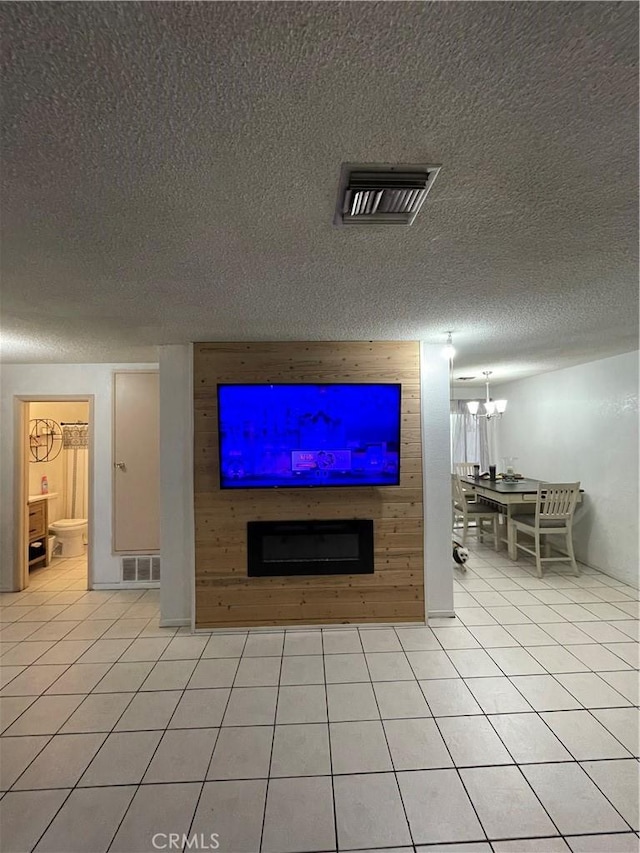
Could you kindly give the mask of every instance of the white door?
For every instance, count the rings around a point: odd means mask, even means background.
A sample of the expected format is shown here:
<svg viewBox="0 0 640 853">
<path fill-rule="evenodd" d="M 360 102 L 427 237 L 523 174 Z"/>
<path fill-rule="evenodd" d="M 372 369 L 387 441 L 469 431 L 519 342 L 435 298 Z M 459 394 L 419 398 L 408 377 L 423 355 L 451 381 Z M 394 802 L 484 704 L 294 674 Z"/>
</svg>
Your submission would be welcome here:
<svg viewBox="0 0 640 853">
<path fill-rule="evenodd" d="M 153 552 L 159 550 L 159 379 L 158 372 L 134 371 L 114 373 L 114 552 Z"/>
</svg>

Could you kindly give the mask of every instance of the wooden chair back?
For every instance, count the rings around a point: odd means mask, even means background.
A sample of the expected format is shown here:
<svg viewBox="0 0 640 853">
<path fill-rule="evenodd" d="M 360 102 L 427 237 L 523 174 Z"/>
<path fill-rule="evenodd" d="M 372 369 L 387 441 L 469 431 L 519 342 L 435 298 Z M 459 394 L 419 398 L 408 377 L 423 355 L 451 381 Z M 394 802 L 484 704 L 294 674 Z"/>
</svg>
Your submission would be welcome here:
<svg viewBox="0 0 640 853">
<path fill-rule="evenodd" d="M 559 521 L 571 519 L 574 513 L 580 489 L 580 482 L 575 483 L 539 483 L 538 488 L 536 508 L 536 526 L 544 526 L 544 521 Z"/>
<path fill-rule="evenodd" d="M 480 463 L 468 462 L 458 462 L 454 464 L 454 472 L 456 476 L 463 477 L 469 477 L 473 476 L 474 472 L 474 466 Z"/>
<path fill-rule="evenodd" d="M 451 479 L 452 479 L 452 487 L 453 497 L 454 503 L 459 504 L 464 504 L 465 502 L 464 491 L 462 485 L 458 476 L 454 474 Z"/>
</svg>

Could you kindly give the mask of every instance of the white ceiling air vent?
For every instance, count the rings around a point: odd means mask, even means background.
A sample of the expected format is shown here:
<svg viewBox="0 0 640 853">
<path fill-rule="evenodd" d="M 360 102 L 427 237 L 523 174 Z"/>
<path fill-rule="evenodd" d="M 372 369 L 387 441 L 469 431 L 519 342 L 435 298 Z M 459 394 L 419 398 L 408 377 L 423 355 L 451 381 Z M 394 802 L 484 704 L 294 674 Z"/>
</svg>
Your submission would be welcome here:
<svg viewBox="0 0 640 853">
<path fill-rule="evenodd" d="M 368 164 L 342 164 L 337 205 L 334 220 L 335 225 L 368 224 L 399 225 L 408 226 L 412 224 L 439 172 L 441 166 Z"/>
<path fill-rule="evenodd" d="M 123 582 L 155 583 L 160 581 L 160 556 L 127 556 L 121 558 L 122 578 Z"/>
</svg>

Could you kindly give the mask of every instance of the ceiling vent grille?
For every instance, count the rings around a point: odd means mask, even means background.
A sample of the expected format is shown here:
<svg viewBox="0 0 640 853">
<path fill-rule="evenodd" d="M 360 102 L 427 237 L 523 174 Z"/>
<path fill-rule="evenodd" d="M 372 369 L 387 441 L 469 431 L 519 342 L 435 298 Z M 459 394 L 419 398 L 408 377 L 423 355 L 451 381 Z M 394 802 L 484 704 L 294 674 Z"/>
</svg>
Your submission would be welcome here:
<svg viewBox="0 0 640 853">
<path fill-rule="evenodd" d="M 409 165 L 343 164 L 341 172 L 337 206 L 334 221 L 335 225 L 368 224 L 400 225 L 407 226 L 412 224 L 439 172 L 441 166 Z"/>
<path fill-rule="evenodd" d="M 121 577 L 123 582 L 155 583 L 160 581 L 160 566 L 161 564 L 159 556 L 127 556 L 121 558 Z"/>
</svg>

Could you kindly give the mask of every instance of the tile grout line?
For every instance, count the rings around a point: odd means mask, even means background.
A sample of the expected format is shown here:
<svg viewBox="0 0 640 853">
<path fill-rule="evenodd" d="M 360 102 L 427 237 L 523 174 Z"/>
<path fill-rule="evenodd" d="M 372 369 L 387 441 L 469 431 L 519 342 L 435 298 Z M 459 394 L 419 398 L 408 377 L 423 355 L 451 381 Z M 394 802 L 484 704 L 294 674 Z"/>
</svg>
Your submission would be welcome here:
<svg viewBox="0 0 640 853">
<path fill-rule="evenodd" d="M 549 812 L 527 776 L 523 771 L 520 763 L 516 762 L 513 764 L 517 769 L 521 777 L 525 780 L 526 784 L 529 788 L 554 827 L 555 827 L 559 834 L 562 834 L 560 828 Z M 512 758 L 514 757 L 509 750 L 507 745 L 499 733 L 492 724 L 487 714 L 488 722 L 502 744 Z M 573 763 L 578 764 L 573 755 L 565 744 L 558 738 L 559 742 L 574 759 L 574 762 L 563 762 L 568 764 Z M 559 762 L 539 762 L 546 764 L 554 764 Z M 545 723 L 538 712 L 534 712 L 539 716 L 543 723 Z"/>
<path fill-rule="evenodd" d="M 522 771 L 520 763 L 516 762 L 507 745 L 502 738 L 499 733 L 492 724 L 488 714 L 481 708 L 483 711 L 483 715 L 487 720 L 491 728 L 496 734 L 498 738 L 506 750 L 509 756 L 514 760 L 514 764 L 510 766 L 515 766 L 519 772 L 521 777 L 524 778 L 526 783 L 532 792 L 542 808 L 554 827 L 560 832 L 559 828 L 551 816 L 540 798 L 527 777 Z M 573 758 L 576 765 L 580 766 L 581 771 L 590 779 L 589 775 L 584 770 L 579 764 L 579 763 L 573 754 L 563 742 L 558 738 L 558 740 L 561 744 Z M 464 788 L 467 795 L 475 810 L 475 806 L 467 790 L 461 775 L 458 766 L 457 767 L 454 760 L 454 766 L 455 766 Z M 540 712 L 534 710 L 534 712 L 549 729 L 553 735 L 557 737 L 553 731 L 550 727 L 542 717 Z M 444 743 L 448 750 L 448 746 L 444 737 L 440 729 L 437 718 L 434 718 L 436 725 Z M 506 675 L 503 670 L 503 674 L 508 680 L 517 691 L 517 686 L 511 681 L 510 677 Z M 624 818 L 620 814 L 616 808 L 615 810 L 620 816 L 624 821 Z M 600 793 L 604 795 L 598 786 L 596 786 Z M 494 661 L 498 667 L 498 670 L 502 668 Z M 523 695 L 523 699 L 529 704 L 525 697 Z M 450 659 L 455 668 L 454 661 Z M 544 762 L 551 764 L 556 762 Z M 608 802 L 610 802 L 608 798 L 606 798 Z M 625 820 L 624 822 L 629 825 Z M 482 821 L 481 824 L 484 828 Z M 549 675 L 553 675 L 550 672 Z M 451 757 L 453 761 L 453 756 L 451 756 Z M 461 676 L 460 677 L 464 679 L 465 679 Z M 613 806 L 613 803 L 610 804 Z M 486 829 L 485 832 L 486 835 Z"/>
<path fill-rule="evenodd" d="M 232 683 L 229 689 L 229 693 L 221 715 L 220 720 L 211 755 L 209 759 L 200 790 L 189 825 L 187 833 L 190 839 L 193 826 L 202 797 L 213 758 L 222 727 L 222 725 L 230 700 L 234 684 L 249 636 L 248 631 L 245 637 Z M 203 660 L 202 656 L 208 645 L 210 640 L 207 640 L 200 657 L 199 661 Z M 172 719 L 181 700 L 180 699 L 173 713 L 171 719 Z M 187 690 L 186 685 L 183 694 L 183 697 Z M 197 636 L 192 634 L 191 636 Z"/>
<path fill-rule="evenodd" d="M 539 717 L 542 722 L 549 730 L 558 740 L 563 747 L 572 757 L 573 761 L 570 763 L 575 763 L 585 775 L 592 783 L 603 797 L 609 802 L 612 807 L 624 822 L 631 828 L 629 823 L 626 821 L 622 815 L 611 801 L 595 782 L 584 769 L 581 765 L 580 762 L 564 742 L 558 738 L 546 721 L 541 715 L 542 712 L 536 711 L 534 708 L 534 713 Z M 517 762 L 515 762 L 515 766 L 519 769 L 521 775 L 525 780 L 527 784 L 551 821 L 554 826 L 560 831 L 554 820 L 551 817 L 546 808 L 538 796 L 537 793 L 529 781 L 526 775 L 522 772 L 521 765 Z M 503 740 L 499 733 L 492 724 L 488 714 L 485 714 L 491 727 L 495 732 L 510 756 L 513 758 L 506 744 Z M 565 687 L 554 677 L 554 673 L 547 672 L 547 674 L 551 676 L 561 687 Z M 567 763 L 569 762 L 535 762 L 536 764 L 543 764 Z M 509 681 L 516 690 L 518 689 L 516 685 L 511 681 L 511 677 L 507 676 L 506 673 L 502 673 L 507 677 Z M 590 709 L 586 709 L 583 705 L 581 710 L 585 710 L 590 713 Z M 564 644 L 559 644 L 561 648 L 566 650 Z M 436 724 L 440 731 L 440 728 L 436 718 Z M 582 704 L 580 700 L 576 699 L 581 706 Z M 604 760 L 616 760 L 614 759 L 601 759 Z M 628 758 L 632 759 L 631 754 Z M 622 743 L 621 746 L 626 749 Z M 523 697 L 527 702 L 526 697 Z M 622 760 L 629 760 L 627 759 L 619 759 Z M 598 723 L 597 718 L 594 717 Z M 572 622 L 568 624 L 573 624 Z M 500 668 L 498 664 L 496 665 Z M 534 762 L 531 762 L 532 765 Z M 617 738 L 614 739 L 618 740 Z"/>
<path fill-rule="evenodd" d="M 55 812 L 51 819 L 47 824 L 40 836 L 36 839 L 35 844 L 31 845 L 31 850 L 34 850 L 40 842 L 41 840 L 49 829 L 53 822 L 56 818 L 59 813 L 60 813 L 64 806 L 70 798 L 77 785 L 77 781 L 81 778 L 82 774 L 81 774 L 76 781 L 76 784 L 73 785 L 69 791 L 66 797 L 64 798 L 59 807 Z M 33 763 L 35 761 L 35 757 L 22 772 L 14 782 L 11 787 L 12 791 L 15 785 Z M 55 736 L 54 734 L 47 742 L 45 745 L 45 748 L 52 741 Z M 63 724 L 63 725 L 67 723 L 68 717 Z M 84 701 L 79 704 L 83 704 Z M 86 771 L 86 766 L 84 772 Z M 40 753 L 37 754 L 40 755 Z"/>
<path fill-rule="evenodd" d="M 49 689 L 54 686 L 61 677 L 67 673 L 69 669 L 77 664 L 81 664 L 78 658 L 76 661 L 71 662 L 63 672 L 40 694 L 38 694 L 38 699 L 45 696 L 68 695 L 78 695 L 80 694 L 52 693 L 48 693 Z M 109 668 L 100 679 L 99 682 L 108 673 L 113 665 L 118 662 L 121 656 L 126 653 L 129 647 L 134 641 L 134 639 L 132 639 L 126 649 L 121 652 L 119 657 L 114 661 L 99 661 L 87 662 L 81 665 L 99 665 L 102 663 L 109 663 L 112 665 Z M 38 664 L 39 658 L 30 664 L 26 665 L 26 669 L 32 666 L 49 666 L 66 665 L 64 664 Z M 58 643 L 65 642 L 76 642 L 74 641 L 67 641 L 62 638 L 53 643 L 51 649 L 49 649 L 39 657 L 42 657 L 52 651 Z M 99 637 L 92 640 L 88 648 L 82 653 L 81 657 L 89 651 L 97 642 L 101 641 L 102 637 Z M 12 680 L 2 687 L 4 687 L 11 683 Z M 2 695 L 0 691 L 0 696 Z"/>
<path fill-rule="evenodd" d="M 271 769 L 273 757 L 273 751 L 275 739 L 280 692 L 282 669 L 286 639 L 286 631 L 283 631 L 282 642 L 282 647 L 278 677 L 278 682 L 276 692 L 276 700 L 273 720 L 271 740 L 271 745 L 265 790 L 259 846 L 259 852 L 263 849 L 265 827 L 271 774 Z M 247 642 L 250 635 L 248 632 L 247 637 Z"/>
<path fill-rule="evenodd" d="M 69 734 L 105 734 L 103 741 L 78 777 L 78 778 L 74 784 L 70 789 L 69 793 L 54 816 L 47 826 L 43 833 L 33 846 L 31 850 L 34 850 L 40 842 L 63 807 L 73 794 L 75 790 L 83 790 L 84 786 L 80 786 L 79 783 L 104 746 L 110 735 L 115 732 L 115 727 L 133 702 L 139 691 L 131 692 L 131 698 L 115 721 L 111 729 L 105 733 L 106 732 L 96 732 L 68 733 Z M 124 819 L 141 783 L 121 783 L 115 787 L 135 787 L 135 791 L 133 793 L 128 805 L 123 814 L 122 821 Z M 76 710 L 78 710 L 87 698 L 95 694 L 88 693 L 80 704 Z M 28 766 L 20 775 L 16 781 L 16 783 L 27 770 Z M 89 787 L 113 787 L 108 785 L 102 786 L 86 786 Z M 115 832 L 108 846 L 109 848 L 115 836 Z M 18 790 L 14 790 L 13 785 L 11 791 L 15 793 L 19 792 Z M 41 789 L 20 789 L 23 790 L 43 790 Z M 55 735 L 53 735 L 50 740 L 59 735 Z M 64 737 L 66 735 L 63 734 L 58 736 Z M 119 827 L 120 823 L 116 829 L 116 834 Z M 73 694 L 61 694 L 64 695 L 75 695 Z M 65 725 L 68 719 L 62 724 Z M 75 711 L 70 715 L 71 717 Z M 34 762 L 32 761 L 29 766 Z"/>
<path fill-rule="evenodd" d="M 486 840 L 488 843 L 488 835 L 477 811 L 475 804 L 469 794 L 463 779 L 451 753 L 448 743 L 443 736 L 437 719 L 434 715 L 427 698 L 419 682 L 416 677 L 416 680 L 429 710 L 437 730 L 451 761 L 451 767 L 442 769 L 453 769 L 471 806 L 481 829 L 485 837 L 482 841 Z M 415 672 L 407 656 L 408 663 L 415 675 Z"/>
<path fill-rule="evenodd" d="M 338 828 L 334 777 L 332 744 L 331 731 L 331 723 L 329 711 L 328 693 L 326 677 L 326 659 L 324 644 L 324 630 L 320 631 L 322 655 L 322 662 L 324 682 L 325 702 L 327 717 L 327 732 L 329 756 L 329 764 L 333 814 L 333 820 L 335 844 L 336 850 L 339 850 L 338 833 Z M 361 645 L 360 636 L 358 631 L 355 632 Z"/>
<path fill-rule="evenodd" d="M 410 775 L 416 773 L 446 770 L 505 769 L 512 767 L 541 767 L 559 764 L 570 765 L 578 765 L 585 762 L 594 763 L 602 763 L 612 759 L 585 759 L 579 762 L 573 759 L 563 761 L 553 760 L 529 762 L 518 764 L 503 763 L 499 764 L 492 763 L 470 764 L 463 763 L 422 768 L 418 768 L 396 771 Z M 101 783 L 83 786 L 75 786 L 82 790 L 89 789 L 136 786 L 141 787 L 177 784 L 197 784 L 200 780 L 186 780 L 180 783 L 173 780 L 143 782 L 137 783 L 133 782 Z M 48 788 L 28 788 L 6 791 L 1 793 L 10 794 L 32 793 L 40 791 L 68 789 L 70 785 L 60 785 Z M 332 775 L 338 777 L 346 777 L 354 775 L 365 776 L 375 776 L 387 774 L 394 772 L 392 768 L 387 770 L 361 771 L 354 773 L 337 773 Z M 330 773 L 316 774 L 304 773 L 306 774 L 272 777 L 276 779 L 329 778 Z M 210 782 L 239 781 L 264 781 L 268 777 L 240 776 L 233 779 L 210 779 L 204 780 Z M 620 762 L 639 762 L 634 758 L 613 759 Z M 383 722 L 379 720 L 349 721 L 342 722 Z M 419 719 L 438 721 L 439 718 L 424 717 Z M 262 725 L 257 728 L 268 728 L 269 726 Z"/>
<path fill-rule="evenodd" d="M 66 797 L 65 796 L 59 807 L 55 812 L 41 834 L 30 847 L 30 851 L 34 851 L 37 846 L 48 831 L 52 824 L 64 807 L 70 798 L 75 788 L 75 786 L 69 790 Z M 50 790 L 49 788 L 44 790 Z"/>
<path fill-rule="evenodd" d="M 427 718 L 440 719 L 458 718 L 463 719 L 467 718 L 471 719 L 482 716 L 523 716 L 528 714 L 553 713 L 563 714 L 573 711 L 591 711 L 586 708 L 535 711 L 533 708 L 519 711 L 492 711 L 486 712 L 481 710 L 477 713 L 458 713 L 430 715 L 416 715 L 405 717 L 385 717 L 384 719 L 392 720 L 403 719 L 423 719 Z M 27 733 L 16 735 L 3 735 L 3 739 L 16 741 L 28 737 L 66 737 L 70 735 L 98 733 L 111 733 L 111 729 L 102 729 L 96 732 L 74 732 L 38 733 L 33 734 Z M 185 726 L 174 726 L 171 731 L 182 731 L 201 728 L 217 728 L 217 726 Z M 591 761 L 606 760 L 618 760 L 640 757 L 629 753 L 629 755 L 616 758 L 596 758 L 582 759 Z M 593 710 L 638 710 L 637 706 L 629 706 L 621 707 L 615 706 L 610 708 L 602 707 Z M 125 729 L 119 730 L 125 732 L 145 732 L 163 730 L 157 728 L 145 728 Z M 187 690 L 187 694 L 194 694 L 201 690 L 224 690 L 229 688 L 199 688 Z M 343 682 L 336 686 L 359 686 L 370 682 Z M 140 691 L 146 695 L 156 692 L 168 693 L 179 692 L 181 690 L 162 690 L 160 691 Z M 403 682 L 375 682 L 372 684 L 411 684 L 415 682 L 407 680 Z M 234 728 L 246 728 L 255 727 L 255 723 L 235 724 Z M 289 726 L 305 724 L 296 722 L 279 722 L 278 726 Z M 367 717 L 354 722 L 376 721 L 381 718 Z M 117 695 L 114 693 L 88 694 L 84 698 L 95 696 Z M 443 680 L 455 682 L 463 679 L 422 679 L 427 681 L 431 680 L 436 681 Z M 257 685 L 256 688 L 274 687 L 276 685 Z M 122 691 L 134 697 L 137 691 Z M 324 686 L 320 684 L 316 685 L 284 685 L 287 686 Z M 255 689 L 241 687 L 237 690 Z M 333 722 L 351 722 L 338 720 Z M 67 694 L 71 695 L 85 695 L 83 694 Z M 128 705 L 122 713 L 128 710 Z M 598 724 L 603 725 L 599 720 Z M 615 739 L 615 735 L 610 735 Z"/>
<path fill-rule="evenodd" d="M 170 722 L 174 715 L 179 703 L 187 689 L 188 684 L 193 675 L 202 656 L 206 643 L 197 659 L 190 674 L 186 680 L 184 688 L 182 688 L 181 695 L 165 726 L 161 729 L 162 733 L 160 738 L 140 778 L 139 787 L 143 784 L 144 777 L 148 771 L 151 764 L 163 741 L 166 734 L 169 730 Z M 160 657 L 158 659 L 134 695 L 134 699 L 139 695 L 144 693 L 161 692 L 159 691 L 143 691 L 142 689 L 147 680 L 152 674 L 155 668 L 160 661 Z M 175 635 L 165 647 L 162 653 L 163 655 L 175 637 Z M 154 729 L 150 731 L 156 731 L 160 729 Z M 172 691 L 161 691 L 164 692 L 174 692 Z M 192 658 L 186 660 L 195 660 Z"/>
<path fill-rule="evenodd" d="M 402 808 L 411 844 L 415 848 L 416 843 L 404 800 L 394 761 L 392 752 L 390 747 L 379 704 L 378 697 L 376 693 L 373 680 L 371 682 L 371 688 L 373 693 L 380 720 L 380 724 L 389 756 L 391 769 Z M 400 645 L 402 647 L 402 644 L 394 626 L 392 629 L 394 637 Z M 371 679 L 371 674 L 368 660 L 365 652 L 365 663 Z M 403 647 L 402 648 L 402 653 L 410 668 L 410 664 Z M 358 630 L 359 635 L 361 630 Z"/>
<path fill-rule="evenodd" d="M 105 734 L 103 741 L 78 777 L 75 783 L 71 786 L 68 794 L 45 828 L 42 834 L 36 841 L 32 848 L 33 850 L 42 839 L 59 813 L 70 798 L 75 790 L 78 789 L 83 790 L 79 783 L 97 756 L 101 751 L 109 736 L 113 733 L 118 722 L 126 712 L 139 692 L 139 690 L 131 693 L 131 698 L 114 723 L 110 731 L 106 732 L 94 732 L 72 733 L 66 733 L 69 734 Z M 9 791 L 13 793 L 18 793 L 30 790 L 47 790 L 45 789 L 15 789 L 14 786 L 39 756 L 35 756 L 23 770 L 19 776 L 14 782 Z M 123 820 L 141 783 L 123 783 L 121 787 L 127 787 L 131 786 L 136 788 L 128 805 L 123 814 Z M 92 693 L 84 694 L 85 698 L 61 725 L 59 728 L 66 724 L 70 718 L 81 706 Z M 51 736 L 43 748 L 38 754 L 39 755 L 58 734 L 56 733 Z M 82 695 L 80 694 L 58 694 L 61 695 Z M 159 740 L 158 745 L 161 741 L 164 734 Z M 157 745 L 154 751 L 154 756 L 157 749 Z M 99 787 L 110 787 L 108 786 L 96 786 Z M 110 843 L 110 845 L 113 841 L 113 837 Z M 67 787 L 63 785 L 63 789 Z M 50 790 L 57 790 L 55 789 L 47 789 Z M 59 735 L 62 737 L 65 735 Z M 145 773 L 148 768 L 148 764 Z"/>
<path fill-rule="evenodd" d="M 542 713 L 554 713 L 549 711 L 545 712 L 536 712 L 542 722 L 556 739 L 560 742 L 563 747 L 571 756 L 573 760 L 572 762 L 535 762 L 537 764 L 575 763 L 599 792 L 607 801 L 620 817 L 627 825 L 631 830 L 631 826 L 611 800 L 592 777 L 588 774 L 582 766 L 582 762 L 589 761 L 621 761 L 636 760 L 627 749 L 629 756 L 613 759 L 604 758 L 598 759 L 578 759 L 569 747 L 553 730 L 544 717 L 542 717 Z M 591 715 L 591 709 L 583 707 L 580 709 L 573 709 L 583 711 Z M 610 732 L 608 733 L 625 749 L 624 745 Z M 598 724 L 602 725 L 594 715 L 594 719 Z M 561 682 L 556 682 L 562 686 Z M 534 761 L 529 763 L 534 765 Z M 608 730 L 603 726 L 606 731 Z M 553 674 L 549 673 L 553 677 Z M 499 733 L 496 731 L 499 737 Z M 524 773 L 522 775 L 526 777 Z M 527 779 L 527 782 L 531 785 Z"/>
<path fill-rule="evenodd" d="M 509 749 L 491 723 L 488 715 L 480 705 L 482 711 L 482 715 L 488 722 L 492 731 L 494 731 L 505 749 L 514 762 L 514 765 L 506 765 L 507 766 L 515 766 L 533 793 L 536 799 L 537 800 L 554 827 L 559 831 L 559 829 L 549 814 L 530 784 L 524 773 L 522 771 L 519 764 L 515 760 Z M 456 763 L 450 752 L 447 742 L 443 735 L 438 722 L 438 718 L 434 718 L 435 724 L 446 747 L 458 776 L 463 787 L 466 795 L 473 808 L 477 818 L 488 840 L 487 833 L 483 823 L 477 811 L 473 800 L 468 791 L 460 772 L 460 767 Z M 456 671 L 458 671 L 457 667 L 455 667 L 454 661 L 449 658 Z M 502 668 L 494 661 L 499 670 Z M 528 703 L 525 696 L 523 697 L 524 701 Z M 508 678 L 504 672 L 503 670 L 503 676 Z M 506 766 L 504 765 L 493 765 L 494 766 Z M 462 674 L 460 678 L 464 681 Z M 510 684 L 512 682 L 508 679 Z M 491 765 L 485 765 L 488 766 L 493 766 Z"/>
</svg>

